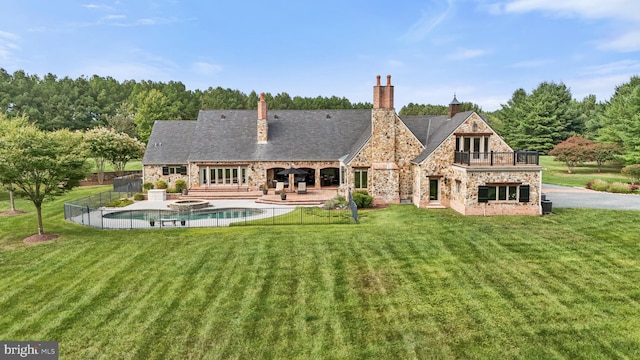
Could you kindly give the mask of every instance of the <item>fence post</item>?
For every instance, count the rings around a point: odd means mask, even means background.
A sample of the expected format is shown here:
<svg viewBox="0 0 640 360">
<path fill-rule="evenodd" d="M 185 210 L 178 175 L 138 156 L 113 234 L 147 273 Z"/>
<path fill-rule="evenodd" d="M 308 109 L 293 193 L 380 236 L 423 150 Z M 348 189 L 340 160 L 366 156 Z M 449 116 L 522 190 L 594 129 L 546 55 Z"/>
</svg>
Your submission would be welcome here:
<svg viewBox="0 0 640 360">
<path fill-rule="evenodd" d="M 517 158 L 517 153 L 519 152 L 515 151 L 514 150 L 513 157 L 513 166 L 517 165 L 516 164 Z"/>
<path fill-rule="evenodd" d="M 494 152 L 492 151 L 490 151 L 490 165 L 493 166 L 494 164 Z"/>
</svg>

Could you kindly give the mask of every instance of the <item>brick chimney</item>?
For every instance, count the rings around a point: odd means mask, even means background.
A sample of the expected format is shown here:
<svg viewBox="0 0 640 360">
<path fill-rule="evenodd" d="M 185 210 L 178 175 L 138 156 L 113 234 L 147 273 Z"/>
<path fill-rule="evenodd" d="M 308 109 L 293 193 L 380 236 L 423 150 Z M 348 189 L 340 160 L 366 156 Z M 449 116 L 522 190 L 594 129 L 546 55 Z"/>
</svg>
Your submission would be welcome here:
<svg viewBox="0 0 640 360">
<path fill-rule="evenodd" d="M 376 86 L 374 86 L 374 90 L 373 109 L 394 109 L 394 89 L 391 83 L 391 75 L 387 75 L 387 82 L 386 86 L 381 86 L 380 81 L 380 75 L 378 75 L 377 78 Z"/>
<path fill-rule="evenodd" d="M 450 104 L 449 103 L 448 119 L 452 119 L 456 114 L 460 112 L 460 108 L 461 104 L 457 99 L 455 94 L 454 93 L 454 97 Z"/>
<path fill-rule="evenodd" d="M 257 130 L 257 142 L 260 144 L 266 144 L 268 140 L 268 130 L 267 113 L 268 107 L 266 102 L 264 93 L 261 93 L 260 98 L 257 105 L 258 109 Z"/>
</svg>

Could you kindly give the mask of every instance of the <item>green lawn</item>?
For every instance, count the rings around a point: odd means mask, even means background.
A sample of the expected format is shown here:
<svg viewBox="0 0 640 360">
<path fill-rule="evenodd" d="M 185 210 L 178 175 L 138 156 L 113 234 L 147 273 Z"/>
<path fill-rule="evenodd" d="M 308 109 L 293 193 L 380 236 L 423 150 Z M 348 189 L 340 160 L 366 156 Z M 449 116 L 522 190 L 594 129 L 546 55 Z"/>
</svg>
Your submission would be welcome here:
<svg viewBox="0 0 640 360">
<path fill-rule="evenodd" d="M 133 171 L 142 170 L 142 167 L 141 160 L 128 161 L 125 167 L 125 171 Z M 96 172 L 97 170 L 94 159 L 92 158 L 88 158 L 87 160 L 90 166 L 90 172 Z M 113 172 L 114 170 L 112 165 L 106 162 L 105 167 L 105 172 Z"/>
<path fill-rule="evenodd" d="M 45 205 L 45 230 L 63 235 L 51 243 L 27 246 L 20 241 L 36 229 L 33 209 L 21 200 L 18 206 L 29 214 L 0 219 L 0 340 L 59 340 L 61 359 L 203 359 L 284 359 L 288 358 L 383 359 L 509 358 L 572 359 L 640 358 L 640 212 L 554 209 L 554 215 L 541 217 L 463 217 L 450 210 L 426 210 L 404 205 L 366 212 L 360 225 L 286 226 L 265 226 L 201 229 L 100 231 L 62 221 L 62 198 Z M 71 193 L 73 199 L 100 189 L 82 188 Z M 5 194 L 0 194 L 0 212 L 8 207 Z"/>
<path fill-rule="evenodd" d="M 543 182 L 545 183 L 570 186 L 585 187 L 586 183 L 591 180 L 598 179 L 604 180 L 611 183 L 616 182 L 628 182 L 631 180 L 620 173 L 622 166 L 615 164 L 608 164 L 602 168 L 600 173 L 597 172 L 597 165 L 594 163 L 587 163 L 573 169 L 573 173 L 568 174 L 566 165 L 562 162 L 554 161 L 552 156 L 540 156 L 540 164 L 543 168 Z"/>
</svg>

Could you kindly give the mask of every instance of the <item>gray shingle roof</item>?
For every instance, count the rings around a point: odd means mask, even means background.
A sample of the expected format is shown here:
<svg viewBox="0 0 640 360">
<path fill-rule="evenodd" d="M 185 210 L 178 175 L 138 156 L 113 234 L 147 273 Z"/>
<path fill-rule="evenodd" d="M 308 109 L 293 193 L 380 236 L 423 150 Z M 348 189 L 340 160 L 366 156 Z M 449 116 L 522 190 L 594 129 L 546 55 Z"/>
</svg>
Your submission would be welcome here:
<svg viewBox="0 0 640 360">
<path fill-rule="evenodd" d="M 201 110 L 197 121 L 177 121 L 171 122 L 157 121 L 153 129 L 144 159 L 142 164 L 157 164 L 172 163 L 178 160 L 191 161 L 335 161 L 346 155 L 370 127 L 371 119 L 371 110 L 269 110 L 268 115 L 268 144 L 257 144 L 257 110 Z M 179 154 L 170 155 L 165 146 L 167 142 L 173 142 L 171 149 Z M 193 123 L 186 128 L 170 126 L 181 123 Z M 157 148 L 153 144 L 162 140 L 162 149 Z"/>
<path fill-rule="evenodd" d="M 196 127 L 196 121 L 155 121 L 142 162 L 144 164 L 153 165 L 176 164 L 186 164 L 189 154 L 189 144 L 191 144 L 194 131 Z"/>
<path fill-rule="evenodd" d="M 402 118 L 407 124 L 411 123 L 416 129 L 414 132 L 422 142 L 426 138 L 425 150 L 412 161 L 414 163 L 421 163 L 445 140 L 474 112 L 472 111 L 457 113 L 452 119 L 447 119 L 447 116 L 414 116 Z"/>
</svg>

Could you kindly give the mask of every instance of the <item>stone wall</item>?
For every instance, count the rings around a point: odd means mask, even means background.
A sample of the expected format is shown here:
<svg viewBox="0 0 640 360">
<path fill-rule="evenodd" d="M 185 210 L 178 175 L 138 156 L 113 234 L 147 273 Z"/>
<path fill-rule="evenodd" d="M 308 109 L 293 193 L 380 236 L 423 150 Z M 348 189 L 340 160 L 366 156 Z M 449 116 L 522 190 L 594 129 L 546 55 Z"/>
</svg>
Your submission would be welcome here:
<svg viewBox="0 0 640 360">
<path fill-rule="evenodd" d="M 541 189 L 541 167 L 537 166 L 497 167 L 473 167 L 453 166 L 456 178 L 461 180 L 452 192 L 451 207 L 457 211 L 465 215 L 540 215 L 541 211 L 540 205 Z M 530 186 L 530 201 L 525 203 L 510 201 L 492 201 L 485 203 L 478 203 L 478 187 L 491 183 L 517 183 Z"/>
<path fill-rule="evenodd" d="M 182 179 L 189 183 L 188 175 L 173 174 L 167 175 L 163 175 L 162 169 L 164 165 L 143 165 L 143 182 L 150 182 L 154 184 L 159 180 L 163 180 L 168 183 L 168 187 L 175 187 L 175 180 Z"/>
<path fill-rule="evenodd" d="M 440 187 L 440 197 L 439 204 L 446 206 L 454 206 L 451 202 L 452 192 L 452 188 L 456 183 L 456 181 L 462 181 L 461 174 L 455 174 L 452 168 L 454 161 L 454 155 L 456 147 L 456 133 L 460 133 L 471 134 L 475 133 L 482 134 L 493 133 L 489 138 L 489 149 L 498 152 L 508 152 L 513 151 L 500 136 L 496 134 L 484 120 L 478 114 L 474 113 L 460 125 L 449 138 L 448 138 L 430 155 L 418 166 L 417 176 L 421 179 L 414 179 L 413 183 L 419 186 L 413 196 L 413 203 L 417 206 L 424 207 L 429 205 L 429 177 L 441 176 Z"/>
</svg>

